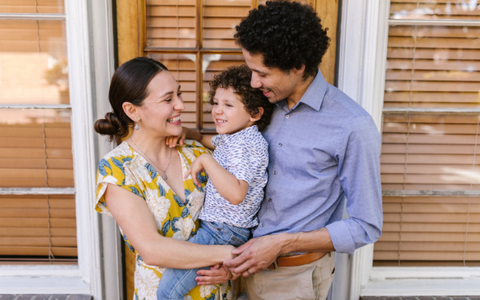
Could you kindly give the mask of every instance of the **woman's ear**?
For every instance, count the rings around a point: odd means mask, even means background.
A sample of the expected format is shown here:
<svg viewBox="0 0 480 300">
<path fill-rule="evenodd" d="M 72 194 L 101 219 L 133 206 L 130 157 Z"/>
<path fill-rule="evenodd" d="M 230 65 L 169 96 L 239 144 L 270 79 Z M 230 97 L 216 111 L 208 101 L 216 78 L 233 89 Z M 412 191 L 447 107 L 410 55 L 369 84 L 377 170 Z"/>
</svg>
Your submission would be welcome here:
<svg viewBox="0 0 480 300">
<path fill-rule="evenodd" d="M 252 122 L 256 122 L 256 121 L 260 120 L 263 115 L 264 111 L 263 107 L 258 107 L 258 113 L 250 117 L 250 121 Z"/>
<path fill-rule="evenodd" d="M 135 122 L 138 122 L 140 118 L 138 107 L 128 102 L 124 102 L 122 105 L 122 107 L 125 113 L 129 118 Z"/>
</svg>

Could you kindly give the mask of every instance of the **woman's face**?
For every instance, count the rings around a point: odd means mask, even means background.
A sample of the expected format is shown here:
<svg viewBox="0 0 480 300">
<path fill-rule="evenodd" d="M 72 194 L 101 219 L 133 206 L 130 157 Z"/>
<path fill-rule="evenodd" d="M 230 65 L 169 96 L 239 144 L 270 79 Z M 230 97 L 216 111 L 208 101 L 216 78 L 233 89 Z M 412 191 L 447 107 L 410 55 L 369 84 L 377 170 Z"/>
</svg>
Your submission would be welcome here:
<svg viewBox="0 0 480 300">
<path fill-rule="evenodd" d="M 181 121 L 180 119 L 181 113 L 184 109 L 184 104 L 182 99 L 179 85 L 169 71 L 162 71 L 151 80 L 147 88 L 148 93 L 147 97 L 139 108 L 140 120 L 139 122 L 140 130 L 146 130 L 153 135 L 163 137 L 180 135 L 182 131 Z"/>
</svg>

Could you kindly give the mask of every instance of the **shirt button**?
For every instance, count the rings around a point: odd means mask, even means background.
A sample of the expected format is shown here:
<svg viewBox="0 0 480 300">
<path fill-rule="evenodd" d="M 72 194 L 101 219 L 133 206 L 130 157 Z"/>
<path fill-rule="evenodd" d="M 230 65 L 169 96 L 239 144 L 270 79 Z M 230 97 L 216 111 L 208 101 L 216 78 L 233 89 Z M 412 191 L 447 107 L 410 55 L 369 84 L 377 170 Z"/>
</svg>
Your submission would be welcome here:
<svg viewBox="0 0 480 300">
<path fill-rule="evenodd" d="M 271 202 L 273 200 L 270 198 L 266 201 Z"/>
<path fill-rule="evenodd" d="M 286 115 L 285 118 L 288 119 L 289 119 L 290 115 Z"/>
<path fill-rule="evenodd" d="M 282 143 L 279 143 L 279 147 L 282 147 Z"/>
<path fill-rule="evenodd" d="M 275 171 L 272 173 L 275 175 L 278 173 Z"/>
</svg>

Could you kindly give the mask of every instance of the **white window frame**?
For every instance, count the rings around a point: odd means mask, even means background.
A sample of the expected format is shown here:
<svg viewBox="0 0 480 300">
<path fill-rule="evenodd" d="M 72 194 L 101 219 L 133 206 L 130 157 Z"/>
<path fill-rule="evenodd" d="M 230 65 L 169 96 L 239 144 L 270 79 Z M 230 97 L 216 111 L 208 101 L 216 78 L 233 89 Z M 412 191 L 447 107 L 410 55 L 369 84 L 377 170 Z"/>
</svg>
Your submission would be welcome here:
<svg viewBox="0 0 480 300">
<path fill-rule="evenodd" d="M 338 87 L 355 100 L 371 114 L 380 132 L 381 129 L 384 87 L 385 83 L 385 70 L 389 24 L 395 24 L 400 25 L 410 23 L 403 21 L 389 21 L 389 9 L 390 1 L 384 0 L 342 0 Z M 331 299 L 338 300 L 348 299 L 353 300 L 358 300 L 360 296 L 406 296 L 425 295 L 436 296 L 459 295 L 480 295 L 480 268 L 476 267 L 372 267 L 373 261 L 373 245 L 369 245 L 355 251 L 354 255 L 350 255 L 337 260 L 337 273 L 334 283 Z M 473 22 L 429 21 L 428 25 L 447 25 L 478 26 L 478 22 Z M 418 24 L 426 24 L 421 20 Z"/>
<path fill-rule="evenodd" d="M 111 0 L 89 1 L 65 0 L 65 14 L 0 14 L 3 19 L 34 19 L 65 20 L 66 26 L 67 50 L 69 69 L 70 104 L 53 106 L 43 105 L 33 105 L 25 107 L 17 105 L 4 105 L 0 108 L 34 108 L 38 109 L 51 108 L 71 108 L 72 145 L 74 168 L 75 188 L 66 188 L 0 189 L 0 194 L 75 194 L 76 207 L 78 265 L 28 265 L 0 265 L 0 294 L 90 294 L 96 299 L 123 299 L 120 241 L 113 221 L 102 217 L 94 211 L 96 166 L 98 161 L 98 139 L 92 128 L 98 110 L 105 110 L 104 105 L 97 107 L 96 99 L 101 97 L 100 102 L 107 103 L 108 86 L 114 68 L 113 31 L 113 12 Z M 109 251 L 109 256 L 104 258 L 103 251 Z"/>
</svg>

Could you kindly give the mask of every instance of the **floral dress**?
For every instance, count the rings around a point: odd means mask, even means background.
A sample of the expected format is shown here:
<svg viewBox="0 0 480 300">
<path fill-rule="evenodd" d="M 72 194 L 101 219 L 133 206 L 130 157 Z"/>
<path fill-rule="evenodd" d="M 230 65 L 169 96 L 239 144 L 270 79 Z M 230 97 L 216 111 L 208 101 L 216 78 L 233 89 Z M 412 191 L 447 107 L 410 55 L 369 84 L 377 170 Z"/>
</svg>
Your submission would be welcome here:
<svg viewBox="0 0 480 300">
<path fill-rule="evenodd" d="M 190 175 L 184 182 L 185 196 L 185 203 L 181 200 L 148 162 L 131 148 L 127 142 L 123 142 L 103 158 L 99 163 L 97 176 L 96 207 L 97 212 L 111 216 L 110 212 L 105 201 L 104 194 L 108 183 L 114 184 L 127 190 L 143 198 L 146 202 L 154 217 L 159 234 L 181 240 L 188 240 L 196 231 L 198 227 L 197 218 L 204 201 L 204 187 L 207 181 L 205 176 L 200 176 L 202 187 L 196 187 Z M 157 266 L 147 265 L 138 254 L 120 228 L 124 240 L 129 248 L 136 256 L 136 261 L 134 277 L 134 300 L 156 300 L 156 293 L 159 282 L 165 269 Z M 184 299 L 201 300 L 216 300 L 233 299 L 229 283 L 218 286 L 214 285 L 208 286 L 197 286 L 186 295 Z M 209 151 L 197 142 L 186 140 L 183 146 L 176 146 L 181 162 L 183 175 L 187 172 L 191 163 L 200 155 Z"/>
</svg>

